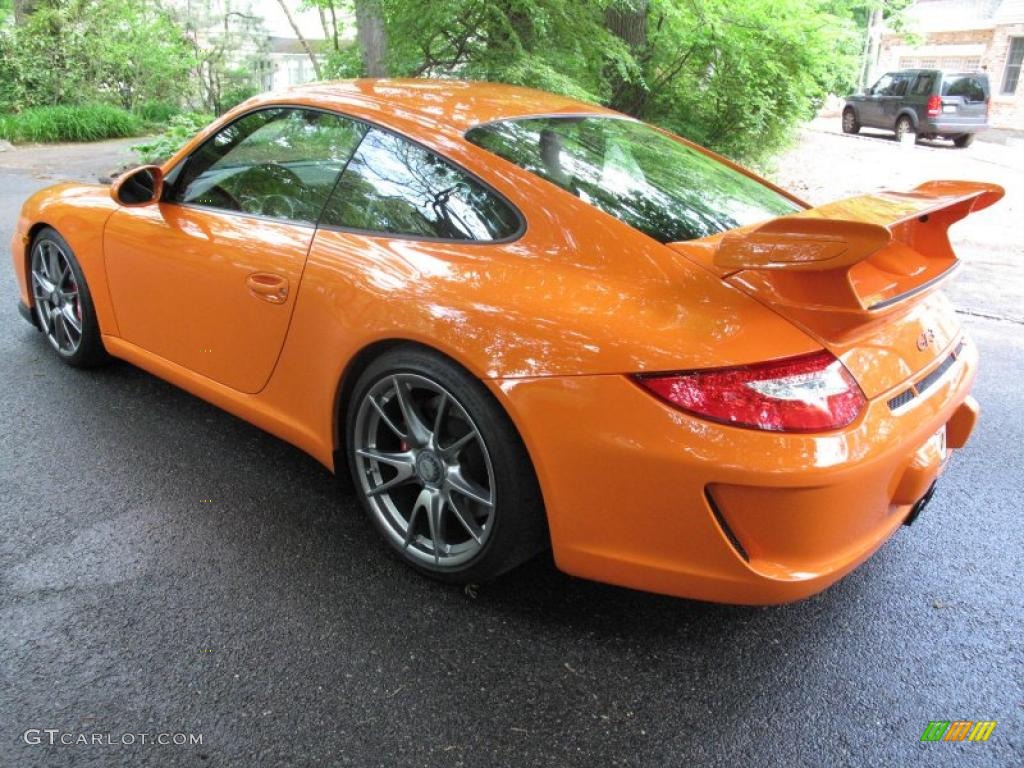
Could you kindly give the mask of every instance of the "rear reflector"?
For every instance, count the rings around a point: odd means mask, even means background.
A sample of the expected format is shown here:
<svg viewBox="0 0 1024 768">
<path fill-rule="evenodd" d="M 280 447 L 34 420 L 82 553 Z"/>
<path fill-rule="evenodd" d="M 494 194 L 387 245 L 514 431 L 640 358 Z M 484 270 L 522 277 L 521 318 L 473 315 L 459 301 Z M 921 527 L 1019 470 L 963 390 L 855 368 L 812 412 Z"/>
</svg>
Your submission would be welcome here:
<svg viewBox="0 0 1024 768">
<path fill-rule="evenodd" d="M 822 352 L 755 365 L 665 374 L 643 374 L 635 377 L 639 384 L 676 408 L 710 420 L 741 427 L 788 432 L 817 432 L 837 429 L 852 423 L 864 408 L 866 399 L 857 382 L 841 362 L 828 352 Z"/>
</svg>

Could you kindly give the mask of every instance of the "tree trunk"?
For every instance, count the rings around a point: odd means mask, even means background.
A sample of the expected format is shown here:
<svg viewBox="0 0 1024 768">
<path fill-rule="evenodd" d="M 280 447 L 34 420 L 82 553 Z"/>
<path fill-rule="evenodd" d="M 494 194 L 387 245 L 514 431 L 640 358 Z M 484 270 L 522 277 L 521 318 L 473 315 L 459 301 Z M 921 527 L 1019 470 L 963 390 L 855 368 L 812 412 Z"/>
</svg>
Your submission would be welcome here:
<svg viewBox="0 0 1024 768">
<path fill-rule="evenodd" d="M 325 40 L 330 39 L 330 33 L 326 16 L 323 6 L 318 5 L 317 9 L 324 37 Z"/>
<path fill-rule="evenodd" d="M 13 8 L 15 23 L 20 24 L 24 22 L 35 10 L 39 0 L 13 0 Z"/>
<path fill-rule="evenodd" d="M 384 77 L 388 74 L 386 61 L 388 44 L 386 28 L 379 0 L 355 0 L 355 5 L 357 29 L 357 38 L 362 56 L 364 75 L 371 77 Z"/>
<path fill-rule="evenodd" d="M 334 0 L 330 1 L 329 6 L 331 21 L 331 26 L 333 47 L 335 52 L 340 52 L 338 25 L 334 3 Z"/>
<path fill-rule="evenodd" d="M 642 66 L 644 57 L 648 46 L 647 31 L 649 0 L 616 0 L 606 8 L 604 19 L 606 28 L 627 44 L 638 67 Z M 615 109 L 640 118 L 649 95 L 648 91 L 641 83 L 612 74 L 613 91 L 610 106 Z"/>
<path fill-rule="evenodd" d="M 605 25 L 607 29 L 627 43 L 634 52 L 644 49 L 647 44 L 647 19 L 649 0 L 618 0 L 607 7 L 605 14 Z"/>
<path fill-rule="evenodd" d="M 873 75 L 873 68 L 877 65 L 882 34 L 884 25 L 882 7 L 876 7 L 871 12 L 869 19 L 867 34 L 866 53 L 861 78 L 861 87 L 866 88 Z"/>
<path fill-rule="evenodd" d="M 319 61 L 309 44 L 301 32 L 285 1 L 286 0 L 278 0 L 278 3 L 286 16 L 297 38 L 311 61 L 315 75 L 318 80 L 322 79 L 321 71 Z"/>
</svg>

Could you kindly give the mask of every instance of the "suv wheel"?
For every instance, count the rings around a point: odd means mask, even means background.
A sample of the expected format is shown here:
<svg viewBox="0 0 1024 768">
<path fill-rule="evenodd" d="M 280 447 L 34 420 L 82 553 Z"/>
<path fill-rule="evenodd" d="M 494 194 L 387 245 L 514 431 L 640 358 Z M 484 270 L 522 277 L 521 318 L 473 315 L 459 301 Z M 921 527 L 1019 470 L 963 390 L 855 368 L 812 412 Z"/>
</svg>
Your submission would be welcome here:
<svg viewBox="0 0 1024 768">
<path fill-rule="evenodd" d="M 904 115 L 905 116 L 900 117 L 895 126 L 895 134 L 896 140 L 901 142 L 905 135 L 914 133 L 913 123 L 909 117 Z"/>
<path fill-rule="evenodd" d="M 969 146 L 973 143 L 975 135 L 973 134 L 962 134 L 955 137 L 953 141 L 956 147 L 961 148 L 965 148 Z"/>
<path fill-rule="evenodd" d="M 854 134 L 858 133 L 861 127 L 859 123 L 855 112 L 853 109 L 848 107 L 842 114 L 842 129 L 844 133 L 850 134 Z"/>
</svg>

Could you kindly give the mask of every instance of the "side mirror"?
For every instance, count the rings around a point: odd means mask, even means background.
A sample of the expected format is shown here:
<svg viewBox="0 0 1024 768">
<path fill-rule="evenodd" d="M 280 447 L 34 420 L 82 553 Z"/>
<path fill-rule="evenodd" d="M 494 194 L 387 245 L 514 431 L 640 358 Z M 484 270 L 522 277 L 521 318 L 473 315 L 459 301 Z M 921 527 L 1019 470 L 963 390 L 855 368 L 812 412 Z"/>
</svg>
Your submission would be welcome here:
<svg viewBox="0 0 1024 768">
<path fill-rule="evenodd" d="M 163 189 L 163 174 L 160 166 L 152 165 L 147 165 L 126 172 L 117 178 L 114 182 L 111 189 L 111 196 L 120 205 L 134 207 L 149 205 L 160 201 Z"/>
</svg>

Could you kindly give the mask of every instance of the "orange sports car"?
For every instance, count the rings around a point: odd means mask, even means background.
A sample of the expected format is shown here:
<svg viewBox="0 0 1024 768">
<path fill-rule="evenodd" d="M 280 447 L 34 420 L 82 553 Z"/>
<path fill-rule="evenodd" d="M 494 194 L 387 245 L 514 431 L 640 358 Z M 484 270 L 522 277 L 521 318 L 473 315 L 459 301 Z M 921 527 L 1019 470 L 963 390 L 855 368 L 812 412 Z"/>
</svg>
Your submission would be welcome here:
<svg viewBox="0 0 1024 768">
<path fill-rule="evenodd" d="M 120 357 L 302 448 L 340 476 L 349 475 L 371 521 L 400 558 L 426 574 L 455 583 L 488 580 L 549 547 L 559 568 L 573 575 L 641 589 L 714 601 L 761 604 L 791 601 L 821 590 L 857 566 L 924 507 L 952 451 L 966 444 L 979 409 L 970 395 L 978 355 L 938 286 L 958 267 L 946 231 L 953 222 L 1000 199 L 1003 189 L 985 183 L 936 181 L 907 192 L 881 192 L 814 208 L 736 164 L 671 134 L 598 106 L 521 88 L 469 82 L 365 80 L 318 84 L 252 99 L 218 119 L 166 163 L 125 172 L 111 187 L 63 183 L 26 201 L 12 243 L 23 311 L 63 361 L 81 367 Z"/>
</svg>

